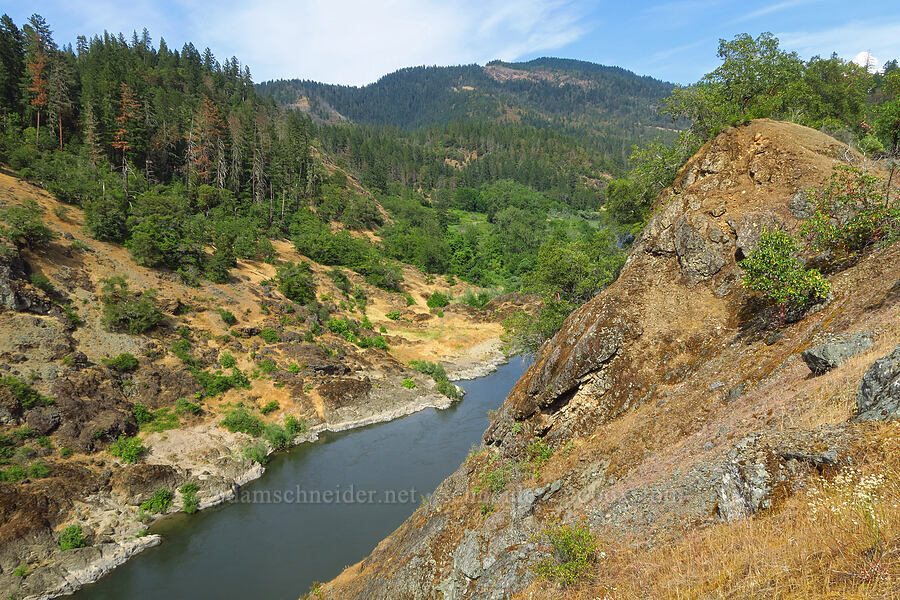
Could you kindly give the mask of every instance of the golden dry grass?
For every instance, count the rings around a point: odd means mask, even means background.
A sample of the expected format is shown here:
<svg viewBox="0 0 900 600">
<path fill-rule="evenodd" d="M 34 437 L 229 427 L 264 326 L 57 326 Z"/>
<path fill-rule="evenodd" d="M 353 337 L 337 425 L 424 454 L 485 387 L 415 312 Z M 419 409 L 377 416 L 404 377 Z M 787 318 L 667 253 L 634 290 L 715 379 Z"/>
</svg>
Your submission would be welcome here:
<svg viewBox="0 0 900 600">
<path fill-rule="evenodd" d="M 852 452 L 856 466 L 817 478 L 809 488 L 793 495 L 776 509 L 739 522 L 718 525 L 699 531 L 693 530 L 648 550 L 638 546 L 640 540 L 621 539 L 607 540 L 601 547 L 607 557 L 598 563 L 594 577 L 577 588 L 561 591 L 542 581 L 533 585 L 518 598 L 562 597 L 577 600 L 599 599 L 610 600 L 652 599 L 657 600 L 765 599 L 803 600 L 814 599 L 887 599 L 900 597 L 900 422 L 860 425 L 860 437 Z"/>
</svg>

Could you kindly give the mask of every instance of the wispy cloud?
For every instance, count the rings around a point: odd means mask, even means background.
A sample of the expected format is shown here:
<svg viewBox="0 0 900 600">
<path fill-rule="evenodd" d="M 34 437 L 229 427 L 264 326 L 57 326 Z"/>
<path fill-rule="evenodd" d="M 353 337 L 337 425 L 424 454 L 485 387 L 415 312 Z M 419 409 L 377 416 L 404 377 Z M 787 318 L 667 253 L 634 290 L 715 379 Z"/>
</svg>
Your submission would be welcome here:
<svg viewBox="0 0 900 600">
<path fill-rule="evenodd" d="M 801 56 L 823 55 L 827 56 L 834 52 L 845 58 L 851 59 L 862 51 L 870 51 L 872 55 L 885 58 L 900 57 L 900 17 L 891 20 L 865 21 L 850 22 L 841 26 L 817 31 L 800 31 L 777 33 L 782 46 L 799 52 Z"/>
<path fill-rule="evenodd" d="M 764 7 L 743 15 L 730 22 L 733 23 L 740 23 L 756 19 L 777 12 L 803 5 L 810 4 L 814 0 L 786 0 L 781 2 Z"/>
<path fill-rule="evenodd" d="M 482 62 L 495 58 L 510 60 L 525 55 L 559 48 L 583 36 L 588 28 L 581 24 L 582 11 L 575 2 L 560 0 L 465 0 L 453 2 L 438 0 L 389 0 L 378 2 L 367 0 L 308 0 L 301 2 L 286 0 L 225 0 L 230 6 L 217 11 L 197 10 L 193 15 L 205 36 L 218 46 L 228 45 L 253 68 L 255 79 L 299 77 L 339 83 L 360 84 L 373 81 L 385 73 L 410 65 Z"/>
</svg>

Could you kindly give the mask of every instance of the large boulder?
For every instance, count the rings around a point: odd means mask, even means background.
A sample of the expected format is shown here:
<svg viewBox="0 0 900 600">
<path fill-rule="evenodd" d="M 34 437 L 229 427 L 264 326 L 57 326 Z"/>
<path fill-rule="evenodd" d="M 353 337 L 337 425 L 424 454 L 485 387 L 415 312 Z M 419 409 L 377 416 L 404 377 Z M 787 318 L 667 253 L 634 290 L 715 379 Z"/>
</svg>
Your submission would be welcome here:
<svg viewBox="0 0 900 600">
<path fill-rule="evenodd" d="M 871 347 L 872 343 L 871 333 L 858 333 L 840 338 L 835 338 L 827 342 L 808 349 L 802 353 L 801 357 L 815 375 L 820 375 L 837 367 L 845 362 L 850 358 L 861 353 Z"/>
<path fill-rule="evenodd" d="M 863 377 L 857 392 L 858 420 L 886 420 L 900 417 L 900 344 L 891 353 L 876 361 L 867 371 Z"/>
</svg>

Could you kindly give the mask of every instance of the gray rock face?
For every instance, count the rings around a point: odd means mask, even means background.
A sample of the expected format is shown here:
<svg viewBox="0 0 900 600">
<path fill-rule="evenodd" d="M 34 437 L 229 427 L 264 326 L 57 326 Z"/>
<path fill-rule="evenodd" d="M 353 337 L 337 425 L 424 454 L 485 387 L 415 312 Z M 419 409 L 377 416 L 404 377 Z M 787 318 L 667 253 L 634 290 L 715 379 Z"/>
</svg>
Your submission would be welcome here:
<svg viewBox="0 0 900 600">
<path fill-rule="evenodd" d="M 884 420 L 896 418 L 900 418 L 900 344 L 891 353 L 875 362 L 867 371 L 863 377 L 857 393 L 858 420 Z"/>
<path fill-rule="evenodd" d="M 712 219 L 701 213 L 685 214 L 674 226 L 674 239 L 675 247 L 683 273 L 693 280 L 702 280 L 714 276 L 725 264 L 725 251 L 728 239 Z"/>
<path fill-rule="evenodd" d="M 842 364 L 852 357 L 868 349 L 872 344 L 871 333 L 858 333 L 831 341 L 808 349 L 802 353 L 802 358 L 814 374 L 820 375 L 833 369 Z"/>
</svg>

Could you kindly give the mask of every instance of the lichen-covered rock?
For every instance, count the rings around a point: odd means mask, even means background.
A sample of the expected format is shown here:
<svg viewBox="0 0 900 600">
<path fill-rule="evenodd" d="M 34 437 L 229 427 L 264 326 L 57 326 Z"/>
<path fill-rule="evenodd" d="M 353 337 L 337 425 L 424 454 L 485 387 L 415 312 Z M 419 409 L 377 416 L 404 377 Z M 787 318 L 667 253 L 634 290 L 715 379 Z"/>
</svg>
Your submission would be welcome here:
<svg viewBox="0 0 900 600">
<path fill-rule="evenodd" d="M 850 358 L 867 350 L 873 343 L 870 333 L 859 333 L 848 336 L 841 337 L 808 349 L 801 354 L 802 358 L 814 374 L 819 375 L 831 370 L 844 363 Z"/>
<path fill-rule="evenodd" d="M 876 361 L 867 371 L 863 377 L 857 392 L 858 420 L 884 420 L 896 418 L 900 418 L 900 344 L 891 353 Z"/>
</svg>

